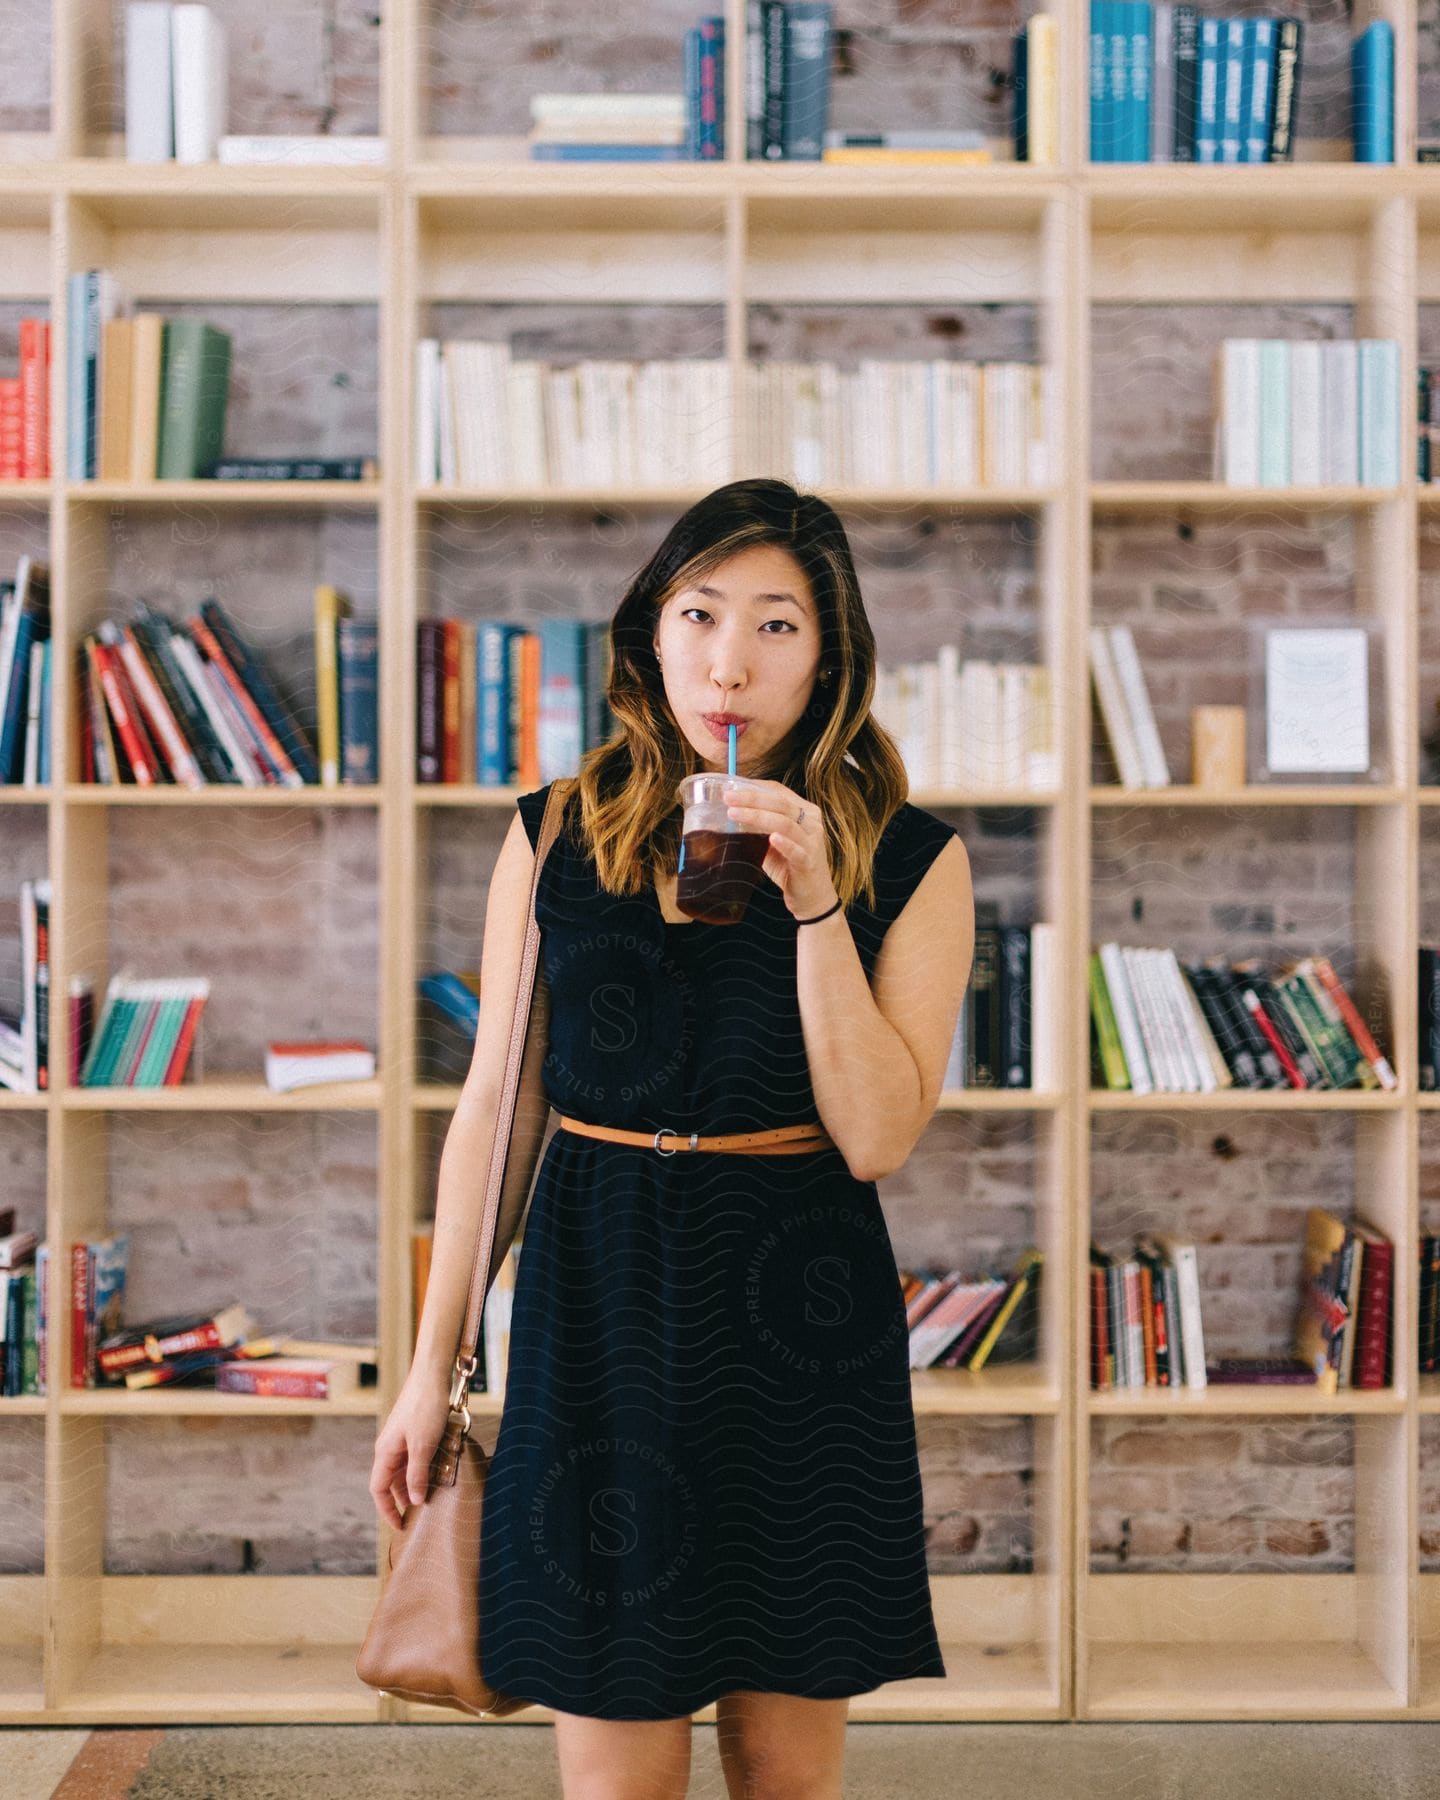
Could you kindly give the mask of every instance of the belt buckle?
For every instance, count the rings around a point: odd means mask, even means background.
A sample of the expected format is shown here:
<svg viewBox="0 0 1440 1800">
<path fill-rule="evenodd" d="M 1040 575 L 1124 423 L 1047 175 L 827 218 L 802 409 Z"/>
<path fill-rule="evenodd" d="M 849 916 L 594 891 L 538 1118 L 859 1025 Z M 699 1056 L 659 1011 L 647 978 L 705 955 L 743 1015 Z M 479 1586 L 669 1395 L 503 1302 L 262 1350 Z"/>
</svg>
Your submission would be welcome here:
<svg viewBox="0 0 1440 1800">
<path fill-rule="evenodd" d="M 672 1128 L 662 1127 L 655 1132 L 652 1142 L 652 1146 L 658 1154 L 674 1156 L 677 1152 L 677 1148 L 663 1149 L 659 1141 L 662 1135 L 682 1137 L 686 1134 L 676 1131 Z M 698 1134 L 693 1131 L 689 1135 L 689 1147 L 692 1151 L 697 1148 Z"/>
</svg>

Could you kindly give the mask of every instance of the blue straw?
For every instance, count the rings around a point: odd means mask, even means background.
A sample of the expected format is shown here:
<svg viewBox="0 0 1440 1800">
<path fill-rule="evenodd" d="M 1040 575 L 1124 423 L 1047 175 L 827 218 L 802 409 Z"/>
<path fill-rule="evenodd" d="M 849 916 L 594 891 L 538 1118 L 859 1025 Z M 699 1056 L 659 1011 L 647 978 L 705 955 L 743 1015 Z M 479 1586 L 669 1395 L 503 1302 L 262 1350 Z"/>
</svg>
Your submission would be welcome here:
<svg viewBox="0 0 1440 1800">
<path fill-rule="evenodd" d="M 728 774 L 733 777 L 736 773 L 736 755 L 737 727 L 732 722 L 728 727 Z"/>
</svg>

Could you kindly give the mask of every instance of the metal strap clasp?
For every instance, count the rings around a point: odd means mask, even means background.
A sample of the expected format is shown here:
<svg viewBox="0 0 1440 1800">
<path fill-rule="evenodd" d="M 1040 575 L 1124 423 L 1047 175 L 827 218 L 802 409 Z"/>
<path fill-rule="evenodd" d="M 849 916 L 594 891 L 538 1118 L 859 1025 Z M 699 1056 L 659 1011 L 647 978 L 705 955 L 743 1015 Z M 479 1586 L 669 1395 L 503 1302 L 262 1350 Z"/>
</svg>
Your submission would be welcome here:
<svg viewBox="0 0 1440 1800">
<path fill-rule="evenodd" d="M 668 1155 L 673 1155 L 677 1153 L 675 1148 L 667 1149 L 662 1148 L 659 1140 L 663 1134 L 682 1138 L 686 1135 L 671 1128 L 661 1128 L 657 1130 L 652 1141 L 652 1146 L 659 1154 Z M 689 1135 L 689 1149 L 693 1151 L 698 1147 L 698 1132 L 692 1131 Z"/>
</svg>

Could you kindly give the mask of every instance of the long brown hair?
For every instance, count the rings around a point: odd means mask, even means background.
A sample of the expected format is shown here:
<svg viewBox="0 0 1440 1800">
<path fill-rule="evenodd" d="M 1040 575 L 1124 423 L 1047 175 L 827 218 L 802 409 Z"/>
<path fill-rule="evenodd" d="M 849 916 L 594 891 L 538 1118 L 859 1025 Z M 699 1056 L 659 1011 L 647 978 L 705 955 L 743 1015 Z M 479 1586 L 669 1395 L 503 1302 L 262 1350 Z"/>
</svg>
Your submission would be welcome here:
<svg viewBox="0 0 1440 1800">
<path fill-rule="evenodd" d="M 580 795 L 580 836 L 593 855 L 601 887 L 615 895 L 635 895 L 647 884 L 646 864 L 672 872 L 678 864 L 681 816 L 677 790 L 681 778 L 705 766 L 673 719 L 652 645 L 661 607 L 673 593 L 696 584 L 728 557 L 757 544 L 777 544 L 791 553 L 806 573 L 817 606 L 822 636 L 820 668 L 833 671 L 827 684 L 816 681 L 810 705 L 790 735 L 790 748 L 771 776 L 817 804 L 827 824 L 833 886 L 846 906 L 862 895 L 874 905 L 873 859 L 883 829 L 909 795 L 906 769 L 895 742 L 870 714 L 876 678 L 875 645 L 844 526 L 831 505 L 778 479 L 749 477 L 716 488 L 682 514 L 627 590 L 611 621 L 608 702 L 620 729 L 604 744 L 583 753 L 574 783 Z"/>
</svg>

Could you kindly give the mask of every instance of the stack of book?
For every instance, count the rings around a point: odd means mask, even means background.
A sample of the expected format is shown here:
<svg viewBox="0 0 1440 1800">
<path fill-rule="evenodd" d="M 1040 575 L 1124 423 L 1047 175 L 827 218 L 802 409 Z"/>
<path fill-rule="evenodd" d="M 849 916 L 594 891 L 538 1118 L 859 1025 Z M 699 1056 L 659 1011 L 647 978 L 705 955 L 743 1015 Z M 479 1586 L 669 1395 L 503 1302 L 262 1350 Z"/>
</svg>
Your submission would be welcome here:
<svg viewBox="0 0 1440 1800">
<path fill-rule="evenodd" d="M 79 1086 L 153 1087 L 179 1085 L 187 1071 L 210 985 L 206 977 L 138 978 L 126 968 L 110 978 L 101 1014 L 79 1073 Z"/>
<path fill-rule="evenodd" d="M 1309 956 L 1286 963 L 1272 980 L 1257 959 L 1181 961 L 1170 947 L 1135 947 L 1107 941 L 1091 951 L 1089 962 L 1092 1075 L 1099 1086 L 1142 1094 L 1274 1088 L 1395 1089 L 1397 1076 L 1327 956 Z"/>
<path fill-rule="evenodd" d="M 1089 655 L 1094 695 L 1123 787 L 1150 788 L 1169 786 L 1171 779 L 1131 629 L 1125 625 L 1089 627 Z"/>
<path fill-rule="evenodd" d="M 665 93 L 541 93 L 530 97 L 531 128 L 526 141 L 530 159 L 550 161 L 683 161 L 687 156 L 687 101 L 684 95 Z"/>
<path fill-rule="evenodd" d="M 909 1368 L 980 1368 L 990 1360 L 1003 1335 L 1008 1333 L 1007 1355 L 995 1361 L 1033 1361 L 1038 1347 L 1038 1303 L 1042 1252 L 1034 1246 L 1025 1248 L 1008 1278 L 989 1272 L 968 1279 L 961 1270 L 900 1270 L 909 1334 Z"/>
<path fill-rule="evenodd" d="M 45 1296 L 45 1271 L 48 1258 L 47 1246 L 32 1230 L 16 1229 L 14 1205 L 0 1206 L 0 1397 L 46 1393 L 46 1372 L 43 1361 Z"/>
<path fill-rule="evenodd" d="M 125 9 L 125 155 L 127 162 L 211 162 L 225 125 L 228 52 L 224 23 L 206 6 L 160 0 L 131 0 Z"/>
<path fill-rule="evenodd" d="M 430 618 L 417 626 L 417 783 L 517 784 L 528 789 L 577 771 L 582 753 L 613 736 L 614 724 L 605 696 L 611 668 L 609 622 L 561 618 L 539 619 L 531 626 L 489 619 L 475 623 L 449 618 Z"/>
<path fill-rule="evenodd" d="M 820 160 L 829 112 L 835 7 L 826 0 L 745 0 L 745 105 L 746 159 L 751 160 Z"/>
<path fill-rule="evenodd" d="M 1089 15 L 1090 161 L 1096 162 L 1258 163 L 1293 160 L 1304 28 L 1304 19 L 1294 16 L 1230 17 L 1203 13 L 1195 5 L 1135 0 L 1091 0 Z M 1356 36 L 1351 51 L 1352 155 L 1355 162 L 1393 162 L 1394 38 L 1390 23 L 1375 19 Z"/>
<path fill-rule="evenodd" d="M 1326 484 L 1394 485 L 1399 480 L 1399 344 L 1387 339 L 1313 341 L 1230 339 L 1220 345 L 1215 364 L 1214 478 L 1236 486 L 1300 486 Z"/>
<path fill-rule="evenodd" d="M 0 583 L 0 784 L 17 784 L 32 787 L 47 784 L 51 777 L 51 711 L 49 700 L 52 681 L 49 566 L 24 553 L 18 559 L 15 580 Z"/>
<path fill-rule="evenodd" d="M 1054 1092 L 1058 1084 L 1055 957 L 1057 953 L 1054 924 L 1039 921 L 1024 925 L 1000 925 L 993 901 L 975 902 L 976 922 L 971 974 L 960 1012 L 943 1082 L 943 1089 L 1020 1088 L 1042 1093 Z"/>
<path fill-rule="evenodd" d="M 1047 665 L 1011 664 L 969 658 L 962 664 L 957 645 L 942 645 L 934 660 L 878 666 L 872 705 L 873 718 L 894 738 L 912 785 L 919 788 L 954 786 L 962 789 L 1049 792 L 1059 784 L 1059 766 L 1052 707 L 1050 673 Z"/>
<path fill-rule="evenodd" d="M 968 488 L 1001 486 L 1040 487 L 1054 478 L 1050 444 L 1054 383 L 1048 367 L 1025 363 L 861 358 L 853 371 L 830 362 L 777 360 L 746 365 L 746 455 L 751 466 L 789 471 L 799 485 Z"/>
<path fill-rule="evenodd" d="M 376 1062 L 374 1049 L 359 1039 L 273 1041 L 267 1044 L 264 1064 L 266 1084 L 271 1091 L 288 1092 L 314 1085 L 369 1080 L 375 1075 Z"/>
<path fill-rule="evenodd" d="M 68 402 L 66 424 L 67 474 L 71 480 L 100 479 L 120 481 L 208 478 L 222 454 L 231 356 L 230 335 L 204 320 L 134 313 L 110 271 L 93 269 L 71 275 L 68 287 L 69 325 L 66 348 Z"/>
<path fill-rule="evenodd" d="M 33 1093 L 48 1090 L 50 961 L 49 930 L 52 890 L 49 879 L 23 879 L 19 888 L 19 1009 L 14 1011 L 8 1004 L 0 1011 L 0 1086 L 18 1092 Z"/>
<path fill-rule="evenodd" d="M 589 359 L 554 368 L 534 359 L 512 359 L 508 343 L 429 339 L 417 344 L 417 481 L 419 485 L 507 486 L 667 485 L 727 480 L 730 460 L 730 376 L 726 360 L 693 358 L 641 362 Z"/>
<path fill-rule="evenodd" d="M 80 639 L 79 666 L 82 781 L 104 784 L 179 785 L 196 791 L 211 785 L 280 786 L 371 784 L 378 776 L 378 627 L 352 618 L 350 597 L 328 584 L 315 589 L 316 705 L 318 749 L 221 603 L 210 596 L 182 624 L 143 600 L 135 602 L 133 622 L 104 621 Z"/>
<path fill-rule="evenodd" d="M 1294 1385 L 1333 1394 L 1338 1388 L 1381 1389 L 1391 1385 L 1390 1330 L 1394 1243 L 1377 1227 L 1357 1214 L 1348 1224 L 1318 1207 L 1306 1211 L 1307 1228 L 1291 1354 L 1206 1357 L 1195 1244 L 1164 1232 L 1137 1233 L 1130 1253 L 1112 1252 L 1090 1241 L 1090 1380 L 1092 1389 L 1161 1387 L 1203 1389 L 1211 1385 Z"/>
<path fill-rule="evenodd" d="M 51 472 L 49 444 L 49 396 L 51 349 L 51 331 L 49 319 L 23 316 L 19 321 L 18 375 L 0 377 L 0 481 L 48 478 Z"/>
</svg>

